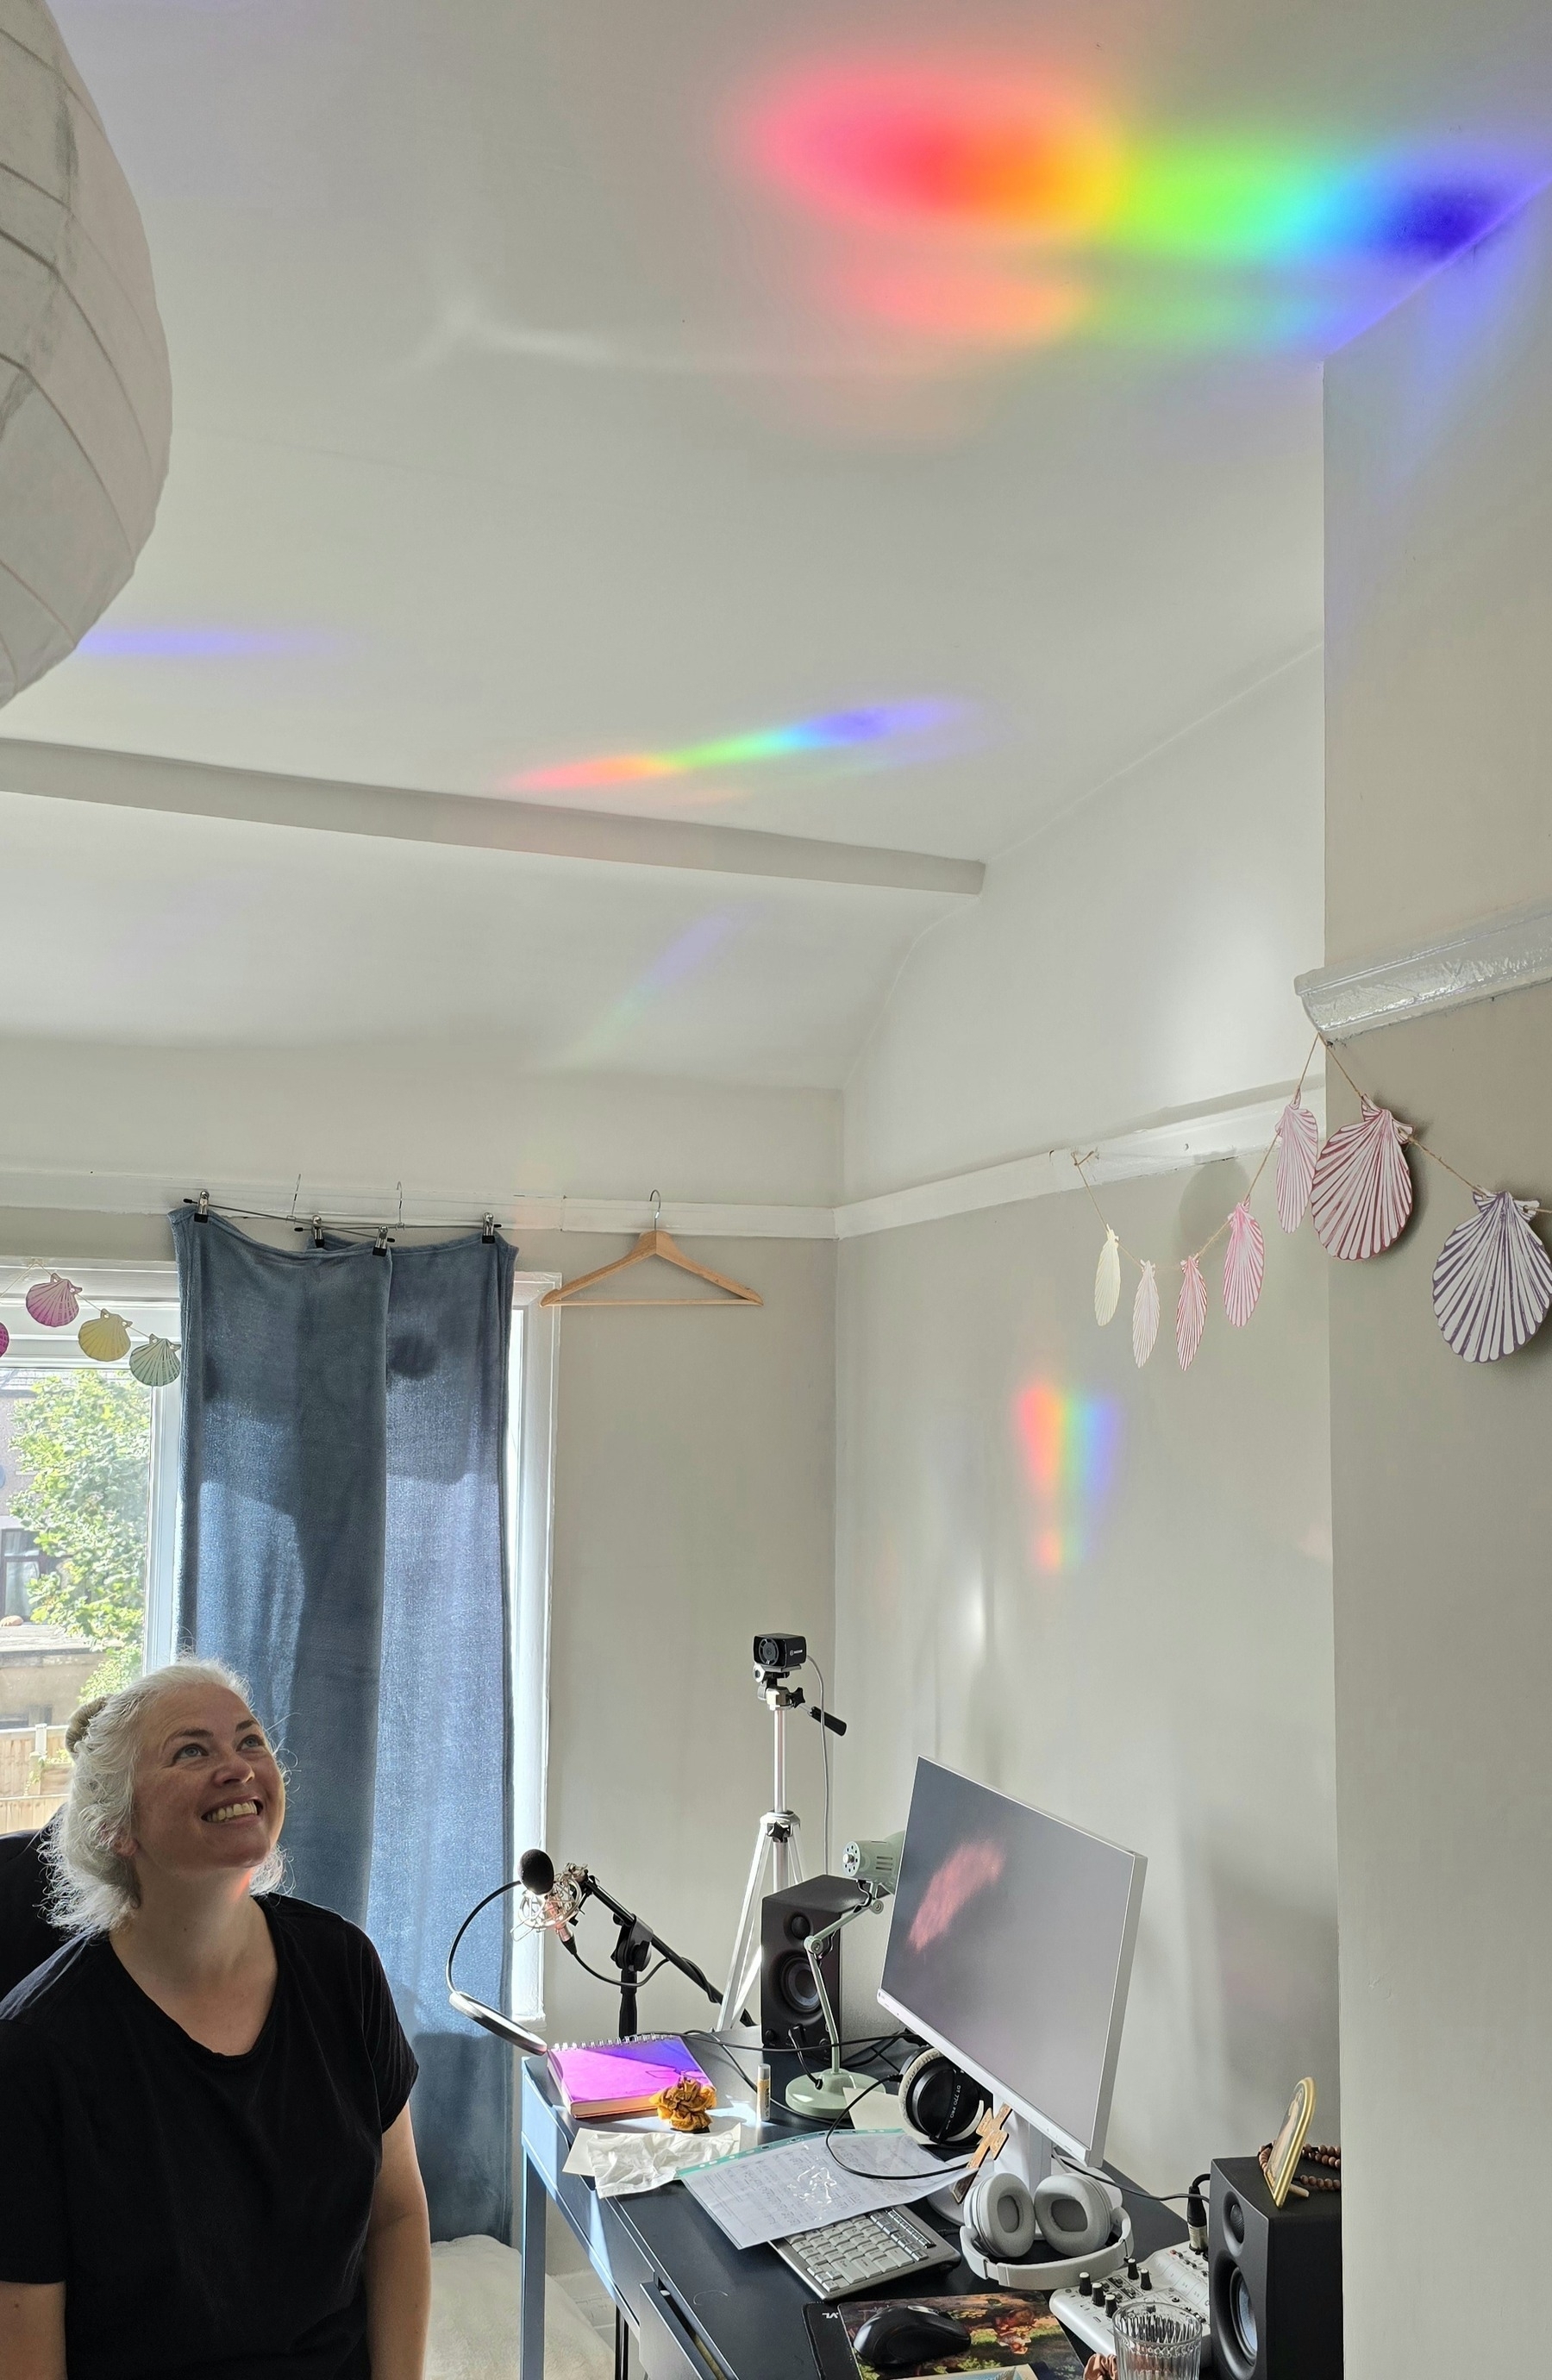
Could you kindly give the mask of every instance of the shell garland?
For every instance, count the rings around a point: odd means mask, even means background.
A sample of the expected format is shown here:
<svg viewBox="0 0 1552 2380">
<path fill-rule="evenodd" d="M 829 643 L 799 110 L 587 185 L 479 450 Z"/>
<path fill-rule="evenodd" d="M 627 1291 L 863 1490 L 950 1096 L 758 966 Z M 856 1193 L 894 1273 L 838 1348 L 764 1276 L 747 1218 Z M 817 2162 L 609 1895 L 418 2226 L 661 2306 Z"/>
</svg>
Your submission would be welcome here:
<svg viewBox="0 0 1552 2380">
<path fill-rule="evenodd" d="M 1160 1318 L 1160 1302 L 1155 1264 L 1146 1259 L 1141 1265 L 1141 1275 L 1133 1307 L 1133 1347 L 1135 1366 L 1140 1369 L 1146 1364 L 1155 1345 Z"/>
<path fill-rule="evenodd" d="M 1121 1289 L 1121 1268 L 1119 1245 L 1114 1229 L 1107 1228 L 1106 1239 L 1099 1257 L 1095 1281 L 1095 1311 L 1097 1322 L 1101 1326 L 1107 1325 L 1117 1311 Z"/>
<path fill-rule="evenodd" d="M 1449 1346 L 1467 1362 L 1488 1363 L 1519 1350 L 1539 1328 L 1552 1304 L 1552 1257 L 1531 1224 L 1537 1202 L 1517 1200 L 1510 1193 L 1473 1192 L 1474 1214 L 1449 1234 L 1436 1264 L 1432 1279 L 1433 1305 L 1440 1328 Z"/>
<path fill-rule="evenodd" d="M 45 1282 L 37 1284 L 27 1292 L 24 1303 L 29 1315 L 39 1324 L 48 1328 L 63 1328 L 74 1321 L 79 1310 L 79 1286 L 55 1271 Z"/>
<path fill-rule="evenodd" d="M 1194 1255 L 1182 1261 L 1181 1269 L 1182 1276 L 1176 1318 L 1176 1340 L 1178 1359 L 1182 1371 L 1188 1369 L 1198 1351 L 1205 1329 L 1207 1303 L 1206 1285 L 1197 1257 Z"/>
<path fill-rule="evenodd" d="M 1224 1263 L 1223 1288 L 1225 1310 L 1231 1325 L 1243 1328 L 1253 1315 L 1263 1285 L 1265 1268 L 1265 1245 L 1261 1228 L 1243 1200 L 1231 1212 Z"/>
<path fill-rule="evenodd" d="M 1360 1120 L 1333 1133 L 1318 1154 L 1309 1203 L 1316 1230 L 1328 1254 L 1344 1260 L 1365 1260 L 1389 1247 L 1400 1234 L 1413 1210 L 1413 1184 L 1403 1148 L 1412 1130 L 1387 1110 L 1363 1099 Z"/>
<path fill-rule="evenodd" d="M 1319 1145 L 1318 1123 L 1314 1113 L 1295 1097 L 1283 1111 L 1277 1126 L 1276 1200 L 1279 1222 L 1285 1232 L 1296 1232 L 1303 1217 L 1314 1179 Z"/>
<path fill-rule="evenodd" d="M 145 1344 L 133 1348 L 128 1358 L 128 1369 L 135 1378 L 149 1389 L 160 1389 L 178 1380 L 181 1371 L 181 1362 L 178 1349 L 164 1336 L 152 1335 Z"/>
<path fill-rule="evenodd" d="M 123 1318 L 115 1313 L 106 1311 L 82 1324 L 78 1333 L 78 1342 L 83 1353 L 95 1362 L 105 1364 L 117 1362 L 128 1352 L 130 1344 L 129 1330 Z"/>
</svg>

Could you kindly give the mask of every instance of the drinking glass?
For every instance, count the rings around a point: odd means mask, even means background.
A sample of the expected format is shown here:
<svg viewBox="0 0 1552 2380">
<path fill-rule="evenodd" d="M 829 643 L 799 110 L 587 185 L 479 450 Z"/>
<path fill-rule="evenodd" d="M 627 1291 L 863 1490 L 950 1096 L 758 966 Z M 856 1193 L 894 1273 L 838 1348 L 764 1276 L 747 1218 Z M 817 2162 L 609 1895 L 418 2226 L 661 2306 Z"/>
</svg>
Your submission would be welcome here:
<svg viewBox="0 0 1552 2380">
<path fill-rule="evenodd" d="M 1117 2380 L 1197 2380 L 1202 2328 L 1195 2317 L 1180 2309 L 1149 2303 L 1136 2299 L 1117 2308 L 1112 2315 Z"/>
</svg>

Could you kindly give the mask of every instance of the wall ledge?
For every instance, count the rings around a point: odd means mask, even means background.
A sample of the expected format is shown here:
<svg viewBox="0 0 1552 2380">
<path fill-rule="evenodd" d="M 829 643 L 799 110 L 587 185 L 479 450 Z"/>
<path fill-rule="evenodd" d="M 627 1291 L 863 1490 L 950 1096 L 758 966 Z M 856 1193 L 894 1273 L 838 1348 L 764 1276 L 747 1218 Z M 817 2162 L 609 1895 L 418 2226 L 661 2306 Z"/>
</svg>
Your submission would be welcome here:
<svg viewBox="0 0 1552 2380">
<path fill-rule="evenodd" d="M 835 1207 L 662 1201 L 661 1223 L 681 1238 L 847 1240 L 904 1226 L 1083 1190 L 1071 1147 L 1060 1147 Z M 289 1214 L 295 1184 L 254 1179 L 176 1182 L 148 1174 L 38 1169 L 0 1163 L 0 1245 L 16 1234 L 18 1211 L 28 1214 L 28 1248 L 15 1250 L 15 1262 L 27 1262 L 46 1216 L 49 1245 L 36 1249 L 38 1259 L 62 1263 L 72 1256 L 67 1214 L 163 1215 L 196 1188 L 207 1187 L 217 1208 Z M 1165 1116 L 1087 1145 L 1085 1172 L 1092 1186 L 1181 1171 L 1212 1160 L 1262 1155 L 1293 1085 L 1291 1080 Z M 469 1229 L 487 1209 L 520 1240 L 525 1231 L 631 1236 L 654 1220 L 649 1201 L 472 1192 L 467 1198 L 418 1195 L 406 1185 L 404 1203 L 410 1228 Z M 380 1188 L 308 1181 L 297 1214 L 382 1220 L 393 1227 L 394 1202 L 384 1203 Z M 1321 1080 L 1312 1075 L 1305 1092 L 1318 1106 Z"/>
<path fill-rule="evenodd" d="M 1479 920 L 1390 955 L 1343 966 L 1324 968 L 1297 978 L 1294 987 L 1315 1028 L 1330 1040 L 1342 1041 L 1419 1014 L 1439 1013 L 1552 980 L 1552 903 L 1543 902 Z"/>
</svg>

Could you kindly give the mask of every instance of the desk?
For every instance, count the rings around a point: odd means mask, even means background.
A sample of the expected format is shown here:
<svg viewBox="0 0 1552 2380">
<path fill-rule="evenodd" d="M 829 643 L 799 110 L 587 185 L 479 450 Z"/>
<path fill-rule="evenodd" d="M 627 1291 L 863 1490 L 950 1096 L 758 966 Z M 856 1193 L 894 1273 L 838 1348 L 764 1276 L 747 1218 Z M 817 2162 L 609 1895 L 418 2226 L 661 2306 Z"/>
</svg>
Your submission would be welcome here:
<svg viewBox="0 0 1552 2380">
<path fill-rule="evenodd" d="M 813 2297 L 770 2247 L 737 2252 L 678 2182 L 651 2192 L 600 2202 L 589 2179 L 562 2170 L 576 2128 L 564 2110 L 545 2059 L 523 2060 L 521 2232 L 523 2257 L 519 2380 L 542 2380 L 544 2351 L 544 2269 L 546 2203 L 552 2198 L 645 2348 L 645 2371 L 656 2380 L 815 2380 L 815 2363 L 802 2313 Z M 1183 2227 L 1168 2210 L 1134 2192 L 1119 2174 L 1142 2257 L 1184 2237 Z M 988 2287 L 959 2264 L 895 2284 L 881 2294 L 919 2295 L 926 2280 L 934 2295 L 976 2290 Z M 695 2050 L 724 2101 L 748 2096 L 747 2085 L 726 2058 L 697 2035 Z M 776 2096 L 795 2063 L 775 2059 Z"/>
</svg>

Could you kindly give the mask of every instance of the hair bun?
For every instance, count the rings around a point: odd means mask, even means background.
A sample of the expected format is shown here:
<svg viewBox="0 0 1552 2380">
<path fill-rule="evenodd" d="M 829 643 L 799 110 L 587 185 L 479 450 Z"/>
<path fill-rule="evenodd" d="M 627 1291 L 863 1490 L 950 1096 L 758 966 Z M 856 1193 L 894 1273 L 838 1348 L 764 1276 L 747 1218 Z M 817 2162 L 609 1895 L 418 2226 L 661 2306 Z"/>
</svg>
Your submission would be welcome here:
<svg viewBox="0 0 1552 2380">
<path fill-rule="evenodd" d="M 79 1706 L 68 1720 L 66 1730 L 67 1749 L 72 1759 L 94 1718 L 103 1709 L 110 1697 L 99 1696 Z"/>
</svg>

